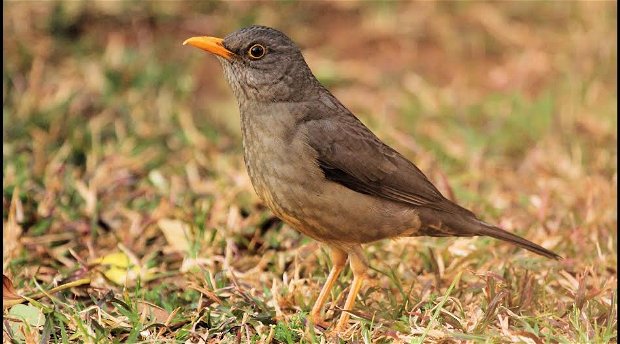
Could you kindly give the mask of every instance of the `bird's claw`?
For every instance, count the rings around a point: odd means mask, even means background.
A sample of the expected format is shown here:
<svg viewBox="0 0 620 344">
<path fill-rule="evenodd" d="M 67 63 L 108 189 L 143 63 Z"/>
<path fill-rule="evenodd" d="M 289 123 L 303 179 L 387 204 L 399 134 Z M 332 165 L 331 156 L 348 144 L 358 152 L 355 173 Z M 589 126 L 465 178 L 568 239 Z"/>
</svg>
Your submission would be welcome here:
<svg viewBox="0 0 620 344">
<path fill-rule="evenodd" d="M 314 315 L 309 318 L 309 319 L 315 328 L 321 331 L 324 331 L 328 329 L 331 325 L 332 324 L 324 320 L 319 316 L 318 315 Z"/>
</svg>

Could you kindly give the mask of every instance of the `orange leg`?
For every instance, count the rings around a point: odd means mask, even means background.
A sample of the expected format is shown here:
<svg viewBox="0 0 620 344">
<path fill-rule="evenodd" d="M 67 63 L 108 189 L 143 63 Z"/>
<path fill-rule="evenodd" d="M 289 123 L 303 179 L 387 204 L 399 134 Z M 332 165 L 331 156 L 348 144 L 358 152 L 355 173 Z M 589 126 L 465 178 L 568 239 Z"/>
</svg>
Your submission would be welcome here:
<svg viewBox="0 0 620 344">
<path fill-rule="evenodd" d="M 354 307 L 356 297 L 360 290 L 365 279 L 367 279 L 367 272 L 368 268 L 361 246 L 357 246 L 351 253 L 350 264 L 354 277 L 344 308 L 336 328 L 336 332 L 341 332 L 348 325 L 349 313 Z"/>
<path fill-rule="evenodd" d="M 321 316 L 321 312 L 324 305 L 334 284 L 345 265 L 348 254 L 342 250 L 331 247 L 331 257 L 333 266 L 327 279 L 310 313 L 311 319 L 314 324 L 327 328 L 329 325 L 324 323 Z"/>
</svg>

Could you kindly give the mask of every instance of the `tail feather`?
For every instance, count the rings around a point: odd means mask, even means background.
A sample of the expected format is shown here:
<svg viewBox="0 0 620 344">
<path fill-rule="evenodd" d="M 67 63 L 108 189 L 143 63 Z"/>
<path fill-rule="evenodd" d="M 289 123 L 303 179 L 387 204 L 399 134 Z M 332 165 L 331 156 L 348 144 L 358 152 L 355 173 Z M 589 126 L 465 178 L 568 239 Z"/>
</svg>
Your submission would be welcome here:
<svg viewBox="0 0 620 344">
<path fill-rule="evenodd" d="M 535 253 L 549 258 L 558 260 L 563 258 L 561 256 L 541 246 L 523 238 L 497 227 L 478 220 L 475 221 L 479 223 L 476 229 L 475 235 L 483 235 L 509 242 Z"/>
<path fill-rule="evenodd" d="M 497 227 L 486 223 L 480 220 L 470 211 L 455 204 L 455 212 L 448 213 L 426 208 L 420 208 L 419 213 L 420 219 L 423 225 L 423 229 L 418 234 L 438 237 L 451 236 L 465 237 L 476 236 L 487 236 L 502 240 L 516 245 L 532 252 L 551 259 L 563 259 L 559 255 L 543 247 L 528 240 Z"/>
</svg>

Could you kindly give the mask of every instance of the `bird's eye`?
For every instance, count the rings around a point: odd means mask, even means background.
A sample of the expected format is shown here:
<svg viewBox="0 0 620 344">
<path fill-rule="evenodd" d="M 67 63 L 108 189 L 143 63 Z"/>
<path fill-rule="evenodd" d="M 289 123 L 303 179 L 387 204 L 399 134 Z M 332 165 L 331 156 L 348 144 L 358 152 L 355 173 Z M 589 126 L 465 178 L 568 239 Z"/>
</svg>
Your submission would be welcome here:
<svg viewBox="0 0 620 344">
<path fill-rule="evenodd" d="M 263 57 L 265 55 L 266 51 L 265 47 L 259 44 L 254 44 L 254 45 L 250 47 L 248 51 L 248 55 L 253 59 L 259 59 Z"/>
</svg>

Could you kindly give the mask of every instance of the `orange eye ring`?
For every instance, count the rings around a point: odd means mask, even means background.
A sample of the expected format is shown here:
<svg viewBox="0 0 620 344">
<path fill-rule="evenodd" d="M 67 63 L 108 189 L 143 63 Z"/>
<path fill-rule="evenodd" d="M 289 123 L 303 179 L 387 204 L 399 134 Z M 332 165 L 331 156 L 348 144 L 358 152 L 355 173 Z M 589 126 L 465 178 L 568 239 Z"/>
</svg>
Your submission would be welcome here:
<svg viewBox="0 0 620 344">
<path fill-rule="evenodd" d="M 256 60 L 262 58 L 266 53 L 266 48 L 263 46 L 259 44 L 254 44 L 249 48 L 247 53 L 249 57 Z"/>
</svg>

